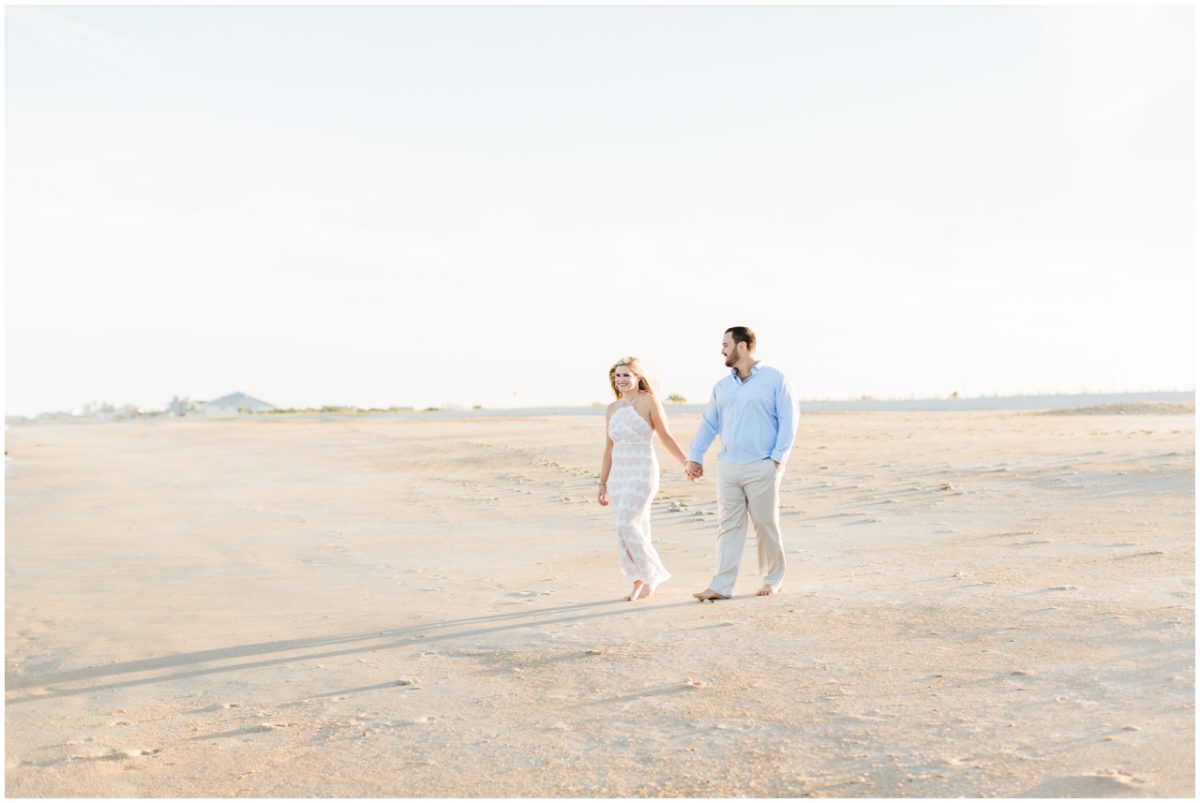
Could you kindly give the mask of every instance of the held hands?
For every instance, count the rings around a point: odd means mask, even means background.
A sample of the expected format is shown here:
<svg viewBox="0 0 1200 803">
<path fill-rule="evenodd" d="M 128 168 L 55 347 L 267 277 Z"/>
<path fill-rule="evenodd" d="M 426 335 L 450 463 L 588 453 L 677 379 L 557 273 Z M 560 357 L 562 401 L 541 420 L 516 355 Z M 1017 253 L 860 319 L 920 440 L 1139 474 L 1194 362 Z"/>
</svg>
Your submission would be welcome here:
<svg viewBox="0 0 1200 803">
<path fill-rule="evenodd" d="M 685 475 L 689 480 L 694 481 L 703 476 L 703 468 L 701 464 L 691 461 L 687 461 L 684 467 Z"/>
</svg>

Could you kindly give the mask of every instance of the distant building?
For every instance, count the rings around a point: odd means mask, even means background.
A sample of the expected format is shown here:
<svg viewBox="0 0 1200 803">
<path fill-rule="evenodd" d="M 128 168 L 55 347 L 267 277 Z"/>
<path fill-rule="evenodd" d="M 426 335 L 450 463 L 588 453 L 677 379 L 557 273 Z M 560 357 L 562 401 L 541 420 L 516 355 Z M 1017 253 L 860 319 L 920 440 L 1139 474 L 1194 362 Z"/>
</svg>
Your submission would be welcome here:
<svg viewBox="0 0 1200 803">
<path fill-rule="evenodd" d="M 72 415 L 81 419 L 96 421 L 119 421 L 139 417 L 142 413 L 136 405 L 128 404 L 116 406 L 110 403 L 93 401 L 84 405 L 78 411 L 73 411 Z"/>
<path fill-rule="evenodd" d="M 247 395 L 239 391 L 210 401 L 193 402 L 195 410 L 188 413 L 207 416 L 235 416 L 245 413 L 259 413 L 275 409 L 274 405 Z"/>
<path fill-rule="evenodd" d="M 135 405 L 129 404 L 125 404 L 115 408 L 113 412 L 113 420 L 120 420 L 130 419 L 139 417 L 143 414 L 140 408 Z"/>
<path fill-rule="evenodd" d="M 194 414 L 197 409 L 197 404 L 189 398 L 181 398 L 175 395 L 167 406 L 167 411 L 170 416 L 184 416 L 190 413 Z"/>
</svg>

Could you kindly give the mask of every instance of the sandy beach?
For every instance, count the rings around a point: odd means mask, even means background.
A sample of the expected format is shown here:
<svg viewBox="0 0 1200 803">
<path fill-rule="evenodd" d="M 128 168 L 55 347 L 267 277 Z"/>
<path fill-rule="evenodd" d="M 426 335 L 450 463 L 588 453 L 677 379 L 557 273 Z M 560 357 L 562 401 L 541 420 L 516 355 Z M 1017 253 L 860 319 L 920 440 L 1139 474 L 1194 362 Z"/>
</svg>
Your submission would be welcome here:
<svg viewBox="0 0 1200 803">
<path fill-rule="evenodd" d="M 11 796 L 673 796 L 718 797 L 1194 796 L 1194 412 L 1100 408 L 1081 412 L 837 413 L 803 416 L 781 495 L 789 571 L 783 595 L 759 599 L 752 536 L 732 601 L 695 603 L 713 571 L 716 503 L 712 478 L 689 484 L 661 450 L 662 492 L 654 508 L 654 539 L 673 578 L 645 603 L 623 603 L 611 511 L 594 503 L 604 419 L 593 415 L 493 417 L 163 419 L 110 424 L 18 426 L 7 429 L 6 582 L 6 793 Z M 686 412 L 670 420 L 681 442 L 695 433 L 697 416 Z"/>
</svg>

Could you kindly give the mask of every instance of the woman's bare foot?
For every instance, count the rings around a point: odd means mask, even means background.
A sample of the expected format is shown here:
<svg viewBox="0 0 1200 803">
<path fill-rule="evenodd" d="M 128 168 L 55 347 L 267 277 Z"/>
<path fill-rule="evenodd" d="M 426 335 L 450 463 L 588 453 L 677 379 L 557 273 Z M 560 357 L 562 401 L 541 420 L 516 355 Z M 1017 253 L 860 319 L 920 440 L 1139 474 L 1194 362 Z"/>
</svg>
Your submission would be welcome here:
<svg viewBox="0 0 1200 803">
<path fill-rule="evenodd" d="M 642 581 L 638 580 L 634 582 L 633 587 L 629 595 L 625 596 L 622 600 L 626 601 L 637 601 L 639 592 L 643 585 Z"/>
<path fill-rule="evenodd" d="M 637 600 L 644 600 L 653 596 L 655 592 L 655 588 L 651 587 L 648 585 L 643 584 L 641 592 L 637 597 Z"/>
</svg>

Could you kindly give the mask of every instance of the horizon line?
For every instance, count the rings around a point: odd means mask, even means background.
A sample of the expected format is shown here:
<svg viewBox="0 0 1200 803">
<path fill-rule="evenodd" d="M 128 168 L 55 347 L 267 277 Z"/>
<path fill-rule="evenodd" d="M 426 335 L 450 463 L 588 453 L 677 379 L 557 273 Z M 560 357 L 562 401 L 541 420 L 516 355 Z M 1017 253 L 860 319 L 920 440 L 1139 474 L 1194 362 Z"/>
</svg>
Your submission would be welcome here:
<svg viewBox="0 0 1200 803">
<path fill-rule="evenodd" d="M 1049 397 L 1054 398 L 1078 396 L 1119 396 L 1169 394 L 1196 394 L 1194 388 L 1181 390 L 1058 391 L 1052 391 L 966 395 L 950 394 L 939 396 L 875 396 L 867 393 L 856 397 L 812 397 L 797 399 L 796 404 L 932 402 L 973 401 Z M 514 410 L 593 408 L 610 403 L 602 401 L 588 402 L 489 406 L 475 403 L 444 402 L 436 405 L 400 404 L 385 407 L 350 404 L 324 404 L 299 407 L 278 405 L 271 405 L 272 410 L 319 411 L 323 410 L 390 411 L 441 411 L 483 409 L 494 410 Z M 143 407 L 130 403 L 120 404 L 92 401 L 72 408 L 72 410 L 92 405 L 106 405 L 113 408 L 132 407 L 139 411 L 166 412 L 169 406 L 157 407 Z M 48 410 L 30 414 L 16 414 L 5 412 L 4 418 L 34 418 L 44 415 L 79 415 L 69 410 Z M 690 402 L 684 399 L 671 405 L 703 407 L 708 401 Z M 670 396 L 659 396 L 668 401 Z"/>
</svg>

